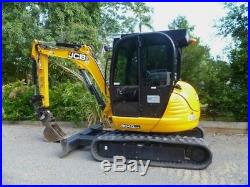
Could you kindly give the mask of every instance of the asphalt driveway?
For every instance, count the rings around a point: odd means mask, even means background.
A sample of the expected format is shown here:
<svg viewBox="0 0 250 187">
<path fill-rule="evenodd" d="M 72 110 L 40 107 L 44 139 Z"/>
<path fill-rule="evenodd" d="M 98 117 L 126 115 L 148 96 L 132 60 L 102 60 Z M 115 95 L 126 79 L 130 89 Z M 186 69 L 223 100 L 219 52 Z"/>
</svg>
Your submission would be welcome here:
<svg viewBox="0 0 250 187">
<path fill-rule="evenodd" d="M 44 141 L 42 137 L 43 126 L 21 125 L 2 125 L 3 154 L 2 177 L 3 184 L 248 184 L 248 139 L 247 135 L 237 134 L 231 135 L 206 133 L 206 139 L 209 143 L 213 154 L 213 162 L 207 169 L 199 171 L 195 170 L 174 169 L 168 168 L 150 167 L 146 175 L 141 177 L 139 173 L 126 171 L 127 172 L 105 172 L 100 168 L 100 163 L 93 160 L 91 154 L 88 149 L 84 149 L 75 151 L 61 160 L 58 156 L 61 150 L 60 144 L 56 143 L 49 143 Z M 79 131 L 81 129 L 71 128 L 66 128 L 65 131 L 71 133 Z"/>
</svg>

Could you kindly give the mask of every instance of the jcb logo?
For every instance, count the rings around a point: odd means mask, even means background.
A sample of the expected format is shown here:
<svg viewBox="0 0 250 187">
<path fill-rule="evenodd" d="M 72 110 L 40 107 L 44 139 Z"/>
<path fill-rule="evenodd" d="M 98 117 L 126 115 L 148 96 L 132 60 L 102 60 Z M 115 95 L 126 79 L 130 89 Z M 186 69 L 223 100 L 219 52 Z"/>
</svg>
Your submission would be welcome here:
<svg viewBox="0 0 250 187">
<path fill-rule="evenodd" d="M 69 58 L 75 59 L 78 60 L 82 60 L 86 62 L 90 61 L 89 60 L 89 59 L 86 55 L 73 52 L 70 52 L 69 54 Z"/>
</svg>

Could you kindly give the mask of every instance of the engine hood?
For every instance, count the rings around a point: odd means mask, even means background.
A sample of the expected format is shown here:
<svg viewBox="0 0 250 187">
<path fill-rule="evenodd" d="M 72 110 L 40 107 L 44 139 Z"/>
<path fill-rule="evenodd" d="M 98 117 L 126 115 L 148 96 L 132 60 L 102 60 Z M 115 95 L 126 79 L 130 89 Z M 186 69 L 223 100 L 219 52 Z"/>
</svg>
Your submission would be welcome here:
<svg viewBox="0 0 250 187">
<path fill-rule="evenodd" d="M 176 83 L 176 87 L 174 88 L 174 92 L 179 95 L 183 97 L 187 102 L 191 109 L 195 111 L 200 111 L 200 105 L 199 98 L 194 88 L 189 84 L 183 81 L 179 81 Z"/>
</svg>

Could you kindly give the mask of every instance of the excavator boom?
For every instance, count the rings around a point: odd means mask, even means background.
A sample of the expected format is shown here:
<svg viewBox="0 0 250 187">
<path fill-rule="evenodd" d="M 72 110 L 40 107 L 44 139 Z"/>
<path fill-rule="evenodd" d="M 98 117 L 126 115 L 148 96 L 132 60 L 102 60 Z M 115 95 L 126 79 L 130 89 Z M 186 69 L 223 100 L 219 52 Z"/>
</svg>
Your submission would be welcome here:
<svg viewBox="0 0 250 187">
<path fill-rule="evenodd" d="M 38 81 L 40 93 L 43 97 L 42 102 L 44 108 L 49 107 L 49 90 L 48 73 L 48 69 L 49 57 L 54 57 L 61 58 L 69 60 L 76 65 L 79 70 L 83 72 L 84 70 L 89 72 L 97 84 L 99 89 L 106 98 L 105 99 L 109 100 L 109 91 L 106 87 L 105 81 L 100 69 L 96 62 L 96 60 L 92 53 L 92 51 L 90 47 L 86 45 L 78 45 L 70 44 L 56 43 L 55 46 L 48 45 L 49 43 L 34 40 L 32 44 L 32 57 L 37 65 L 37 71 Z"/>
<path fill-rule="evenodd" d="M 86 86 L 89 90 L 96 98 L 99 104 L 103 110 L 104 115 L 107 117 L 111 115 L 110 103 L 109 98 L 109 91 L 106 87 L 105 81 L 103 76 L 90 47 L 86 45 L 82 45 L 61 43 L 50 43 L 34 40 L 32 44 L 33 71 L 34 82 L 36 85 L 36 92 L 33 98 L 33 103 L 36 103 L 36 107 L 38 116 L 41 121 L 46 127 L 44 131 L 44 135 L 47 140 L 52 141 L 58 141 L 63 139 L 66 135 L 56 122 L 51 112 L 48 110 L 49 106 L 49 86 L 48 75 L 49 57 L 55 57 L 69 60 L 76 65 L 77 69 L 78 68 Z M 89 73 L 95 81 L 99 89 L 97 89 L 90 79 Z"/>
</svg>

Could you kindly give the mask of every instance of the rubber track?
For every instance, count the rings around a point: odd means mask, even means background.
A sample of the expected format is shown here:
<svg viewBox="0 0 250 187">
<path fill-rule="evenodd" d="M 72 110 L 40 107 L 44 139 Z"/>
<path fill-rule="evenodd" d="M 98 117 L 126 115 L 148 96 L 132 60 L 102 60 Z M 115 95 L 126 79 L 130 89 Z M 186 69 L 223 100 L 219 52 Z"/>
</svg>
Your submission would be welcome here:
<svg viewBox="0 0 250 187">
<path fill-rule="evenodd" d="M 92 155 L 95 159 L 99 161 L 106 160 L 113 161 L 113 158 L 108 157 L 110 158 L 100 156 L 98 153 L 98 148 L 97 150 L 98 143 L 99 143 L 103 141 L 108 142 L 106 141 L 113 142 L 121 142 L 121 144 L 127 142 L 154 142 L 171 144 L 175 144 L 187 146 L 193 146 L 198 147 L 206 151 L 208 156 L 205 162 L 199 163 L 198 163 L 194 161 L 189 161 L 185 160 L 177 162 L 169 162 L 163 161 L 165 162 L 157 161 L 151 161 L 150 164 L 152 166 L 167 167 L 174 168 L 193 169 L 197 170 L 201 169 L 205 169 L 212 161 L 212 154 L 208 147 L 208 145 L 204 139 L 203 138 L 199 138 L 175 135 L 174 137 L 173 135 L 155 134 L 135 133 L 129 132 L 130 133 L 125 132 L 111 131 L 99 136 L 93 140 L 92 144 L 91 145 L 91 151 Z M 112 155 L 115 156 L 119 156 L 117 155 Z M 123 155 L 118 155 L 121 156 Z"/>
</svg>

